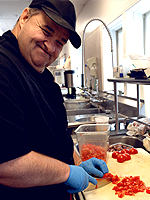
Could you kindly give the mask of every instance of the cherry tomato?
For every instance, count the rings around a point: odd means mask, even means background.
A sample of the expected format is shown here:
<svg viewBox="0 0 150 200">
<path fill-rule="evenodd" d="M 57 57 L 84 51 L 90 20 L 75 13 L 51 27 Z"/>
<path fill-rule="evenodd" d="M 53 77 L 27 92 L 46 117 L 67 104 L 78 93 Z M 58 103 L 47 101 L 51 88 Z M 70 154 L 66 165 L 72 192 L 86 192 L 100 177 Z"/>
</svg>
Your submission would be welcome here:
<svg viewBox="0 0 150 200">
<path fill-rule="evenodd" d="M 122 154 L 129 153 L 129 150 L 127 149 L 122 149 L 121 152 Z"/>
<path fill-rule="evenodd" d="M 124 154 L 120 154 L 117 156 L 117 160 L 119 163 L 123 163 L 125 161 L 125 157 Z"/>
<path fill-rule="evenodd" d="M 150 187 L 146 187 L 146 193 L 150 194 Z"/>
<path fill-rule="evenodd" d="M 138 152 L 138 150 L 134 148 L 130 148 L 129 150 L 129 154 L 137 154 Z"/>
<path fill-rule="evenodd" d="M 119 154 L 119 152 L 118 151 L 114 151 L 112 154 L 112 158 L 117 159 L 117 157 Z"/>
<path fill-rule="evenodd" d="M 125 161 L 127 161 L 131 159 L 131 158 L 130 154 L 126 153 L 124 154 L 125 158 Z"/>
</svg>

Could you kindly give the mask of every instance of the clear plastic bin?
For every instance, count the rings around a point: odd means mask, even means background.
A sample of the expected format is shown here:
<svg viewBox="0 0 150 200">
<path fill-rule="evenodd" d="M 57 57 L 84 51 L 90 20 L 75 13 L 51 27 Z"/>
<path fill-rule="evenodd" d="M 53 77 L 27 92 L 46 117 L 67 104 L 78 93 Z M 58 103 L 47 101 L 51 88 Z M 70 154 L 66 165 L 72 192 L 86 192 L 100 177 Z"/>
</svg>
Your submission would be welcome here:
<svg viewBox="0 0 150 200">
<path fill-rule="evenodd" d="M 93 157 L 104 160 L 106 163 L 108 159 L 109 137 L 110 125 L 111 124 L 87 124 L 85 125 L 80 125 L 75 131 L 75 135 L 76 133 L 78 143 L 79 151 L 82 161 L 88 160 L 89 159 Z"/>
</svg>

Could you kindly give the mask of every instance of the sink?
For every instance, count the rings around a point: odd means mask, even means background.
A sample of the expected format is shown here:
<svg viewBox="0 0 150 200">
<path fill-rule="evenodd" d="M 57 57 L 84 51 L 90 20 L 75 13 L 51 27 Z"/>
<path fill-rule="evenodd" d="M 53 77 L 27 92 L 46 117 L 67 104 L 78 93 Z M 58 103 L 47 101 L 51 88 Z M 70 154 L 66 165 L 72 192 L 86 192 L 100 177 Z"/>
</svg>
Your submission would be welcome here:
<svg viewBox="0 0 150 200">
<path fill-rule="evenodd" d="M 67 116 L 80 115 L 89 114 L 93 114 L 105 112 L 98 108 L 93 107 L 95 108 L 91 108 L 79 109 L 66 110 L 67 114 Z"/>
<path fill-rule="evenodd" d="M 143 141 L 140 139 L 136 137 L 132 136 L 128 136 L 124 135 L 126 136 L 122 136 L 112 135 L 114 136 L 110 136 L 109 139 L 109 144 L 123 143 L 126 144 L 130 145 L 136 148 L 142 148 L 146 150 L 144 146 L 143 145 Z"/>
<path fill-rule="evenodd" d="M 78 122 L 87 123 L 95 123 L 95 117 L 101 116 L 105 116 L 109 117 L 109 122 L 110 124 L 115 123 L 115 119 L 114 115 L 110 113 L 111 114 L 101 113 L 100 113 L 96 115 L 86 116 L 87 115 L 79 117 L 75 120 Z M 124 118 L 121 118 L 120 114 L 119 116 L 118 114 L 119 122 L 123 122 Z"/>
<path fill-rule="evenodd" d="M 91 112 L 87 112 L 86 115 L 84 111 L 82 115 L 81 112 L 78 112 L 78 114 L 72 115 L 67 115 L 67 119 L 70 126 L 70 123 L 73 123 L 74 125 L 78 125 L 78 126 L 82 124 L 88 123 L 90 121 L 85 122 L 87 121 L 82 122 L 82 120 L 77 120 L 79 119 L 90 118 L 93 120 L 89 123 L 95 123 L 94 118 L 98 116 L 103 114 L 104 113 L 99 113 L 98 110 L 92 110 Z"/>
<path fill-rule="evenodd" d="M 89 116 L 83 116 L 75 120 L 78 122 L 94 122 L 95 124 L 95 118 L 99 116 L 107 116 L 110 118 L 108 119 L 112 119 L 112 116 L 107 114 L 107 115 L 105 113 L 101 114 L 103 113 L 99 114 L 101 113 L 95 115 Z"/>
<path fill-rule="evenodd" d="M 87 108 L 90 101 L 89 99 L 80 98 L 78 99 L 69 99 L 65 100 L 64 104 L 66 109 L 67 110 L 78 109 L 82 109 Z"/>
<path fill-rule="evenodd" d="M 77 108 L 75 110 L 73 105 L 72 109 L 70 109 L 66 110 L 67 115 L 68 125 L 69 128 L 76 127 L 80 125 L 86 123 L 84 122 L 77 121 L 78 119 L 83 118 L 84 118 L 97 115 L 102 114 L 106 115 L 104 111 L 104 110 L 101 109 L 93 106 L 92 104 L 89 104 L 88 107 L 84 108 Z"/>
</svg>

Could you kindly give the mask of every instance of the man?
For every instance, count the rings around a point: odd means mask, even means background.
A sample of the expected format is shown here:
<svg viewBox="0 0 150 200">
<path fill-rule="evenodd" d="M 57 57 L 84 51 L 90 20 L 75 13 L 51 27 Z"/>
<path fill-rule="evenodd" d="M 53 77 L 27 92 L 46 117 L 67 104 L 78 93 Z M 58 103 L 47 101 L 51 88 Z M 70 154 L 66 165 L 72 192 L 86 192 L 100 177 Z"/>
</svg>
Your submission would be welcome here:
<svg viewBox="0 0 150 200">
<path fill-rule="evenodd" d="M 79 47 L 81 42 L 79 36 L 75 31 L 76 18 L 73 4 L 68 0 L 63 1 L 61 0 L 33 0 L 28 8 L 25 8 L 15 26 L 13 30 L 5 33 L 0 39 L 0 192 L 3 199 L 8 199 L 13 198 L 17 200 L 29 199 L 70 199 L 70 194 L 79 192 L 83 190 L 88 186 L 89 182 L 96 184 L 97 180 L 88 174 L 94 174 L 102 177 L 104 173 L 108 172 L 107 166 L 104 161 L 96 159 L 92 159 L 82 163 L 78 167 L 77 156 L 74 152 L 72 139 L 67 132 L 67 119 L 62 97 L 59 86 L 54 82 L 54 78 L 46 68 L 58 57 L 63 47 L 69 39 L 75 48 Z"/>
</svg>

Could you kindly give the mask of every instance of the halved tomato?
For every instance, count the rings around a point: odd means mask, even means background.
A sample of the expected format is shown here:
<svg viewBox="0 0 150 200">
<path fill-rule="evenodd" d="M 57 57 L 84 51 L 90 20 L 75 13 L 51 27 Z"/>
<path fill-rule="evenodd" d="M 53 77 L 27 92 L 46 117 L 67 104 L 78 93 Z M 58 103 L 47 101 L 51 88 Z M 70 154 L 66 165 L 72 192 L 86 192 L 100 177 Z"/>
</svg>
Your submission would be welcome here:
<svg viewBox="0 0 150 200">
<path fill-rule="evenodd" d="M 146 193 L 150 194 L 150 187 L 146 187 Z"/>
<path fill-rule="evenodd" d="M 112 178 L 112 180 L 111 180 L 113 184 L 117 184 L 120 180 L 121 179 L 117 176 L 119 175 L 113 175 Z"/>
<path fill-rule="evenodd" d="M 103 176 L 103 178 L 109 177 L 107 178 L 112 178 L 114 176 L 110 173 L 105 173 Z"/>
<path fill-rule="evenodd" d="M 107 178 L 106 177 L 111 179 L 108 180 L 112 181 L 113 184 L 117 184 L 120 180 L 121 179 L 117 176 L 119 175 L 114 175 L 110 173 L 105 173 L 103 176 L 103 178 Z"/>
</svg>

